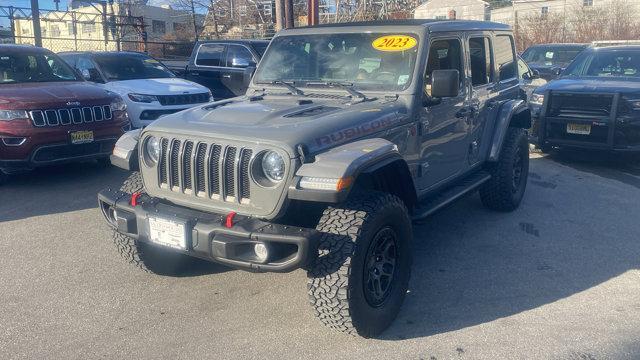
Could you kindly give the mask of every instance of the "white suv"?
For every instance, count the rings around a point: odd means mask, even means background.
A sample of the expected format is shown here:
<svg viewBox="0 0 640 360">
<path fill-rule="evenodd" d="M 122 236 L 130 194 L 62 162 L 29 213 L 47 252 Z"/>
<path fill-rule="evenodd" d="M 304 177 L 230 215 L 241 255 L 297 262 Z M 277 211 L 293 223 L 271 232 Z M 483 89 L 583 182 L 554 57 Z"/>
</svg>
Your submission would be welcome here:
<svg viewBox="0 0 640 360">
<path fill-rule="evenodd" d="M 59 54 L 65 61 L 78 70 L 86 80 L 91 81 L 106 89 L 116 93 L 124 99 L 127 105 L 127 110 L 133 127 L 138 128 L 145 127 L 155 120 L 162 116 L 180 111 L 202 103 L 212 101 L 213 97 L 208 88 L 190 81 L 178 78 L 160 62 L 146 54 L 134 52 L 68 52 Z"/>
</svg>

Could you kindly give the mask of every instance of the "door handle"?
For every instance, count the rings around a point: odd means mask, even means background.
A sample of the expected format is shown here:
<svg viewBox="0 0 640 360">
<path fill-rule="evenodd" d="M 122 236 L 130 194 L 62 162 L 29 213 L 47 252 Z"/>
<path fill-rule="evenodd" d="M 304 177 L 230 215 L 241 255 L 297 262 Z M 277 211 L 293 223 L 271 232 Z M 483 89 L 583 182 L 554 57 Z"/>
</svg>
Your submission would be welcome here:
<svg viewBox="0 0 640 360">
<path fill-rule="evenodd" d="M 198 76 L 199 74 L 199 72 L 197 71 L 190 71 L 189 74 L 191 75 Z"/>
<path fill-rule="evenodd" d="M 477 109 L 473 106 L 468 106 L 470 107 L 464 107 L 459 110 L 455 115 L 458 118 L 463 118 L 475 115 Z"/>
<path fill-rule="evenodd" d="M 228 79 L 232 78 L 231 77 L 231 75 L 229 74 L 223 74 L 222 77 Z"/>
</svg>

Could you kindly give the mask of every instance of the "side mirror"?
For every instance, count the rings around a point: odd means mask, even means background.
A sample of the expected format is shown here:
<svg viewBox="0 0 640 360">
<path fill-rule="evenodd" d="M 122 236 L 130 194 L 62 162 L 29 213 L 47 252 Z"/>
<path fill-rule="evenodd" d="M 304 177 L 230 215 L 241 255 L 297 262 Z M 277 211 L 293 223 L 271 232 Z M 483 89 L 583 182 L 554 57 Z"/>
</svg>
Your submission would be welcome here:
<svg viewBox="0 0 640 360">
<path fill-rule="evenodd" d="M 240 58 L 234 58 L 233 57 L 231 66 L 234 67 L 242 68 L 246 68 L 250 66 L 250 61 L 246 60 L 248 59 Z"/>
<path fill-rule="evenodd" d="M 458 70 L 434 70 L 431 75 L 431 96 L 435 98 L 439 98 L 452 97 L 458 96 L 459 92 L 460 82 L 460 75 Z"/>
<path fill-rule="evenodd" d="M 81 74 L 84 79 L 88 81 L 99 83 L 103 83 L 103 81 L 100 75 L 97 70 L 98 69 L 81 69 Z"/>
<path fill-rule="evenodd" d="M 532 69 L 531 70 L 530 78 L 532 79 L 536 79 L 540 78 L 540 72 L 538 70 Z"/>
</svg>

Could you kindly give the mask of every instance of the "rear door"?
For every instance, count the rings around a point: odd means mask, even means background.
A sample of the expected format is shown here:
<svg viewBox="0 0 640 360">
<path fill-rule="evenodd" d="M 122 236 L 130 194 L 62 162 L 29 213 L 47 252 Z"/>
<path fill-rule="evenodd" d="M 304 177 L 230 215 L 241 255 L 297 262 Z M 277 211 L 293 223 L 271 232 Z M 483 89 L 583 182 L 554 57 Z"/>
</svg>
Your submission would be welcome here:
<svg viewBox="0 0 640 360">
<path fill-rule="evenodd" d="M 226 69 L 226 62 L 225 58 L 227 46 L 221 43 L 205 43 L 200 45 L 192 61 L 192 64 L 189 64 L 185 78 L 205 86 L 211 90 L 215 99 L 232 97 L 233 93 L 222 84 L 222 74 Z"/>
<path fill-rule="evenodd" d="M 256 60 L 250 50 L 246 46 L 238 44 L 229 44 L 226 53 L 226 67 L 222 74 L 222 82 L 225 87 L 236 96 L 244 95 L 246 93 L 248 86 L 248 80 L 251 78 L 245 73 L 256 67 Z M 245 79 L 245 74 L 247 75 L 247 79 Z"/>
<path fill-rule="evenodd" d="M 466 161 L 468 128 L 464 109 L 467 104 L 468 89 L 466 86 L 463 38 L 456 36 L 450 37 L 435 37 L 431 40 L 425 72 L 425 86 L 424 90 L 427 98 L 432 100 L 425 105 L 421 118 L 421 133 L 422 141 L 420 175 L 420 189 L 427 189 L 437 185 L 445 180 L 458 174 L 463 168 Z M 445 70 L 454 69 L 460 72 L 460 90 L 458 96 L 449 98 L 433 99 L 430 93 L 431 73 L 435 70 Z"/>
<path fill-rule="evenodd" d="M 493 56 L 493 46 L 490 34 L 481 32 L 473 32 L 468 34 L 467 39 L 467 44 L 468 50 L 467 61 L 469 65 L 469 73 L 470 97 L 467 109 L 468 113 L 467 121 L 469 133 L 468 158 L 469 165 L 473 165 L 479 161 L 479 154 L 483 131 L 485 130 L 490 115 L 492 111 L 498 104 L 499 93 L 496 88 L 497 82 L 497 77 L 495 71 L 495 62 Z"/>
</svg>

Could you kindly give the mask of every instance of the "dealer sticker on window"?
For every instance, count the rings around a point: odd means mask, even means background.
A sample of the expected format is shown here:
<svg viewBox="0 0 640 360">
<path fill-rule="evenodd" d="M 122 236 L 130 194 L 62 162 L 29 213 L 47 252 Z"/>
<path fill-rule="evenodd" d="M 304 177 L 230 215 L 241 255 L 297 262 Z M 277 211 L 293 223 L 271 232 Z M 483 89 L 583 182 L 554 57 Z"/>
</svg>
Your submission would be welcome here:
<svg viewBox="0 0 640 360">
<path fill-rule="evenodd" d="M 380 37 L 376 38 L 372 43 L 372 47 L 377 50 L 382 51 L 388 51 L 395 52 L 409 50 L 417 45 L 417 40 L 411 36 L 405 35 L 387 35 Z"/>
</svg>

